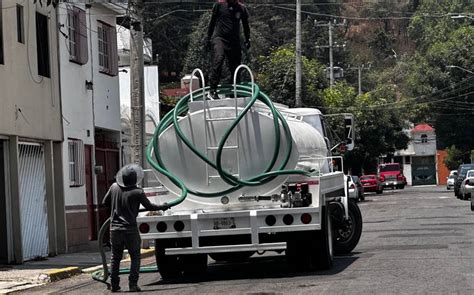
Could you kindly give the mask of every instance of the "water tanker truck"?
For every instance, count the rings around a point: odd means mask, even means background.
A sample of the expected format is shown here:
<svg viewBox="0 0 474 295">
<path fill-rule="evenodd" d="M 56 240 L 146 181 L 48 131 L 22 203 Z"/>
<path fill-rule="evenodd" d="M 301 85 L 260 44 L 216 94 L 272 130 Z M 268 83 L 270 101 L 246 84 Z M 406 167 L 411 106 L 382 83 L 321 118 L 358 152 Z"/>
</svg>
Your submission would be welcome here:
<svg viewBox="0 0 474 295">
<path fill-rule="evenodd" d="M 298 269 L 328 269 L 332 264 L 334 253 L 349 253 L 358 243 L 362 228 L 361 215 L 358 206 L 347 198 L 347 185 L 343 172 L 334 170 L 334 161 L 342 165 L 342 157 L 331 157 L 331 145 L 323 117 L 319 110 L 312 108 L 292 108 L 272 103 L 271 99 L 261 92 L 255 82 L 238 84 L 234 74 L 234 85 L 219 86 L 219 100 L 206 99 L 206 89 L 193 90 L 179 101 L 174 109 L 161 120 L 147 149 L 147 158 L 166 192 L 159 196 L 159 200 L 168 202 L 171 208 L 160 215 L 142 216 L 137 219 L 142 240 L 154 240 L 156 262 L 161 275 L 164 279 L 205 272 L 208 262 L 208 256 L 217 261 L 227 262 L 242 261 L 256 253 L 261 254 L 267 251 L 285 252 L 288 264 Z M 345 125 L 351 134 L 352 122 L 349 117 Z M 203 77 L 201 70 L 194 70 L 192 77 L 198 73 Z"/>
</svg>

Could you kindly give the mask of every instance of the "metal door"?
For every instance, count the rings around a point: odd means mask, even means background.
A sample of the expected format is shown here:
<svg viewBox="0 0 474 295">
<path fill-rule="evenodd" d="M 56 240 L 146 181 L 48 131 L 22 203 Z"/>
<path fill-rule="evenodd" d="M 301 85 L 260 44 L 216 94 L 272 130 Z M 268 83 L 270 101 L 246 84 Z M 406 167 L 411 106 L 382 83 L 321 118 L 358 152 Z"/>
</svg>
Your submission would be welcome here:
<svg viewBox="0 0 474 295">
<path fill-rule="evenodd" d="M 44 151 L 43 146 L 39 144 L 25 143 L 19 144 L 19 170 L 20 204 L 21 226 L 23 260 L 30 260 L 36 257 L 43 257 L 48 255 L 48 242 L 49 244 L 47 217 L 45 166 Z"/>
<path fill-rule="evenodd" d="M 435 160 L 434 156 L 425 156 L 421 157 L 412 157 L 412 185 L 427 185 L 436 184 L 436 169 Z"/>
</svg>

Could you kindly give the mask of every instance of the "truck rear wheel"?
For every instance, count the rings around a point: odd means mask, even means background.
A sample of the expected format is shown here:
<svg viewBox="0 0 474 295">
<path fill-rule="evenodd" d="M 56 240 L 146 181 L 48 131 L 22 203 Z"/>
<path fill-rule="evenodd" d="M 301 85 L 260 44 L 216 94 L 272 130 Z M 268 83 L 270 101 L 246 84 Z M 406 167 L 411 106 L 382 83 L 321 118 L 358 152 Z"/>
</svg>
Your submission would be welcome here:
<svg viewBox="0 0 474 295">
<path fill-rule="evenodd" d="M 335 254 L 346 254 L 351 252 L 357 245 L 360 239 L 362 231 L 362 216 L 359 208 L 355 202 L 349 200 L 348 205 L 348 209 L 349 216 L 348 220 L 343 220 L 343 215 L 341 216 L 341 212 L 337 212 L 333 217 L 338 222 L 334 222 L 333 231 L 333 238 L 334 250 Z M 339 210 L 341 208 L 336 208 Z"/>
<path fill-rule="evenodd" d="M 312 269 L 323 270 L 328 269 L 332 266 L 333 258 L 332 239 L 331 226 L 328 211 L 326 206 L 324 206 L 322 211 L 322 217 L 321 230 L 317 231 L 298 232 L 291 236 L 291 238 L 287 242 L 286 256 L 288 262 L 293 269 L 298 270 L 314 270 Z"/>
<path fill-rule="evenodd" d="M 165 255 L 165 249 L 175 246 L 173 241 L 167 240 L 155 240 L 155 252 L 156 264 L 162 278 L 165 279 L 172 279 L 176 278 L 180 276 L 182 271 L 181 268 L 181 264 L 179 260 L 179 256 L 175 255 Z"/>
</svg>

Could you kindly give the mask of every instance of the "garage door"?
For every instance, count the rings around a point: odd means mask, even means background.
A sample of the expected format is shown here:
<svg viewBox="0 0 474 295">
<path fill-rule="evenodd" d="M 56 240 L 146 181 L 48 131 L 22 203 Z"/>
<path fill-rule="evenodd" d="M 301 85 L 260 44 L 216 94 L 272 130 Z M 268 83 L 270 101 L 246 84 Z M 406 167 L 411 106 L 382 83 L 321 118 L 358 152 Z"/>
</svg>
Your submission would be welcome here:
<svg viewBox="0 0 474 295">
<path fill-rule="evenodd" d="M 436 173 L 435 156 L 428 156 L 426 157 L 412 157 L 412 185 L 431 185 L 436 184 Z"/>
<path fill-rule="evenodd" d="M 20 198 L 21 229 L 23 260 L 30 260 L 37 257 L 43 257 L 48 255 L 48 235 L 47 212 L 46 196 L 45 167 L 44 153 L 43 146 L 39 144 L 23 143 L 19 145 L 19 164 Z"/>
</svg>

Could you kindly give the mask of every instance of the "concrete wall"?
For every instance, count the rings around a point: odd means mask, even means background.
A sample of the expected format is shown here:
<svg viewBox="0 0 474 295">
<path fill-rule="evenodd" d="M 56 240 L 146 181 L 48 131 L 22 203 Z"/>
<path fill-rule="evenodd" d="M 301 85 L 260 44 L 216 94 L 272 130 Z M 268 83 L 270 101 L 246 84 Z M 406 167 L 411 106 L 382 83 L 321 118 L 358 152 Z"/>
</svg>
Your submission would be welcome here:
<svg viewBox="0 0 474 295">
<path fill-rule="evenodd" d="M 2 104 L 0 111 L 0 134 L 13 135 L 38 139 L 45 139 L 62 141 L 61 106 L 59 92 L 59 79 L 58 70 L 56 16 L 54 9 L 33 4 L 32 1 L 25 1 L 3 0 L 3 38 L 5 63 L 0 65 L 0 100 Z M 49 46 L 51 78 L 38 76 L 37 63 L 36 32 L 36 11 L 49 16 Z M 22 4 L 24 8 L 25 44 L 17 42 L 16 3 Z"/>
<path fill-rule="evenodd" d="M 98 54 L 97 23 L 99 20 L 115 27 L 116 23 L 116 18 L 114 12 L 99 5 L 93 5 L 94 9 L 94 13 L 91 13 L 88 17 L 88 23 L 90 18 L 90 22 L 92 33 L 92 39 L 93 64 L 94 78 L 93 76 L 94 98 L 95 126 L 100 128 L 117 131 L 121 130 L 120 113 L 119 76 L 111 76 L 99 72 Z"/>
<path fill-rule="evenodd" d="M 431 131 L 426 131 L 428 132 L 416 132 L 412 134 L 412 142 L 414 147 L 414 151 L 417 156 L 437 155 L 436 154 L 436 137 L 435 133 Z M 427 142 L 423 142 L 421 136 L 426 134 L 427 138 Z"/>
<path fill-rule="evenodd" d="M 61 85 L 64 121 L 64 134 L 65 142 L 62 150 L 63 162 L 63 176 L 65 197 L 68 251 L 71 252 L 89 249 L 93 246 L 89 241 L 89 218 L 87 207 L 85 178 L 83 186 L 69 186 L 69 154 L 67 142 L 69 138 L 82 140 L 85 145 L 95 146 L 95 136 L 97 128 L 115 131 L 116 142 L 120 142 L 120 115 L 119 80 L 118 76 L 112 76 L 99 72 L 97 28 L 97 21 L 100 20 L 113 26 L 115 25 L 115 12 L 105 8 L 99 4 L 93 4 L 90 8 L 86 9 L 85 5 L 79 3 L 74 5 L 86 11 L 86 23 L 80 25 L 93 28 L 87 31 L 88 62 L 82 65 L 69 61 L 68 43 L 65 36 L 60 35 Z M 67 7 L 72 8 L 71 4 L 59 4 L 58 22 L 65 25 L 63 32 L 67 32 Z M 94 203 L 97 204 L 96 175 L 92 173 L 92 190 Z M 86 89 L 85 81 L 92 81 L 94 89 Z M 95 165 L 95 149 L 92 147 L 92 170 Z M 96 205 L 93 210 L 97 210 Z"/>
</svg>

